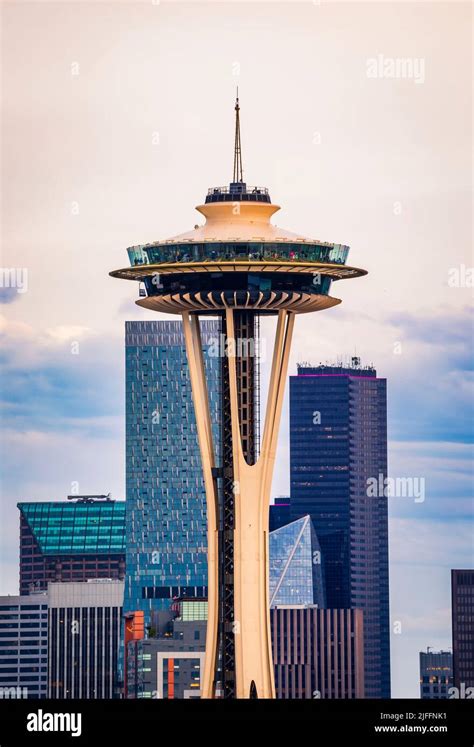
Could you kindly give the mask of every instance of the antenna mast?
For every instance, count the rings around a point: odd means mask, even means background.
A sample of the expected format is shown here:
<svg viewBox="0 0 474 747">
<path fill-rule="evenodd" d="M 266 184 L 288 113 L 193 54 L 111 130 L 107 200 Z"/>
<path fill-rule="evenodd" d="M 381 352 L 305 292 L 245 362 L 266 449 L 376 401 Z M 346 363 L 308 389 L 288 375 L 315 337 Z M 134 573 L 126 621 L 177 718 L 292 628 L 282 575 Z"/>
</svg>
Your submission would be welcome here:
<svg viewBox="0 0 474 747">
<path fill-rule="evenodd" d="M 236 118 L 235 119 L 235 133 L 234 154 L 233 183 L 243 183 L 243 174 L 242 159 L 241 146 L 240 123 L 240 111 L 238 91 L 238 86 L 237 89 L 235 107 Z"/>
</svg>

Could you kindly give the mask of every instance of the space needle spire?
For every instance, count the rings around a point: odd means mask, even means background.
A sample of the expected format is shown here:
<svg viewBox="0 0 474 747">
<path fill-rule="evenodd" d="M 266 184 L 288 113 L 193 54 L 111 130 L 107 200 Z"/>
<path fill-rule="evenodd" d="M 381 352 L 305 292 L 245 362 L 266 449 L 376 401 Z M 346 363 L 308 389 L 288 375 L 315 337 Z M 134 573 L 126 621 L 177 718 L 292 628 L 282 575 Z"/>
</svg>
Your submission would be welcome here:
<svg viewBox="0 0 474 747">
<path fill-rule="evenodd" d="M 240 123 L 240 108 L 239 101 L 238 88 L 237 86 L 235 106 L 235 131 L 234 154 L 233 183 L 243 183 L 243 174 L 242 159 L 241 146 Z"/>
</svg>

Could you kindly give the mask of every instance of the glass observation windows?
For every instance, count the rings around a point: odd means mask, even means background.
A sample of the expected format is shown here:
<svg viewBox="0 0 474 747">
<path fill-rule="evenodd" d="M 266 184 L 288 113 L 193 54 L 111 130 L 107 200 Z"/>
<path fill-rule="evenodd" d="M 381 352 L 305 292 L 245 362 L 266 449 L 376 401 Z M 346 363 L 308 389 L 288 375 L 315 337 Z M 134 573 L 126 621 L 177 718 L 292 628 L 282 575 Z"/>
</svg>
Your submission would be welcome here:
<svg viewBox="0 0 474 747">
<path fill-rule="evenodd" d="M 348 246 L 336 244 L 318 244 L 279 242 L 213 242 L 197 243 L 190 242 L 184 243 L 141 245 L 127 249 L 131 266 L 151 263 L 178 262 L 225 261 L 239 260 L 260 261 L 305 261 L 326 262 L 338 264 L 345 264 L 349 250 Z"/>
</svg>

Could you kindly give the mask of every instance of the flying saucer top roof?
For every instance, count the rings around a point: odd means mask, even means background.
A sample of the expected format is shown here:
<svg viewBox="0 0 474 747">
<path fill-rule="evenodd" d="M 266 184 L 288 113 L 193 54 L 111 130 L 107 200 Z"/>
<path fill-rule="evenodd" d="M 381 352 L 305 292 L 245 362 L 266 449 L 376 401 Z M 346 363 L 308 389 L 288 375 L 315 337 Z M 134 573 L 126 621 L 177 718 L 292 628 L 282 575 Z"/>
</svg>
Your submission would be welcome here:
<svg viewBox="0 0 474 747">
<path fill-rule="evenodd" d="M 234 203 L 228 202 L 217 202 L 200 205 L 195 208 L 207 219 L 203 225 L 159 243 L 173 243 L 213 241 L 253 241 L 272 242 L 276 240 L 294 242 L 305 242 L 314 243 L 313 240 L 274 225 L 270 221 L 271 216 L 279 210 L 280 206 L 269 203 L 255 203 L 242 201 Z"/>
</svg>

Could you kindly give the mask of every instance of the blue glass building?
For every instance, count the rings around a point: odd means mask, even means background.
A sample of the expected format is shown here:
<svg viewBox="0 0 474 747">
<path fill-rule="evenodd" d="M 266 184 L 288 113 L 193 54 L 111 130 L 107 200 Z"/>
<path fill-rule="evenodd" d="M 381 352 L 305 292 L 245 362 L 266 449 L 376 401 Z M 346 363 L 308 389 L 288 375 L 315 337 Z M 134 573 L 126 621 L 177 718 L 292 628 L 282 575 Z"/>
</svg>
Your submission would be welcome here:
<svg viewBox="0 0 474 747">
<path fill-rule="evenodd" d="M 124 613 L 140 610 L 145 612 L 145 626 L 150 625 L 151 610 L 167 609 L 173 597 L 205 597 L 207 593 L 207 548 L 205 496 L 189 375 L 181 323 L 176 321 L 126 322 L 126 572 L 124 602 Z M 217 322 L 203 321 L 201 327 L 211 410 L 217 427 L 220 402 L 219 382 L 220 358 L 208 355 L 209 345 L 215 343 L 219 332 Z M 218 431 L 214 435 L 218 446 Z"/>
<path fill-rule="evenodd" d="M 269 538 L 270 582 L 270 607 L 282 605 L 316 605 L 320 607 L 325 607 L 324 583 L 322 569 L 322 560 L 319 542 L 309 515 L 307 515 L 270 533 Z"/>
<path fill-rule="evenodd" d="M 47 590 L 49 582 L 87 581 L 88 579 L 107 578 L 122 580 L 125 574 L 125 501 L 99 500 L 84 496 L 73 501 L 39 502 L 24 502 L 17 504 L 20 512 L 20 594 L 25 595 Z"/>
<path fill-rule="evenodd" d="M 337 609 L 362 609 L 364 614 L 365 681 L 366 697 L 390 698 L 389 586 L 387 497 L 367 497 L 367 480 L 387 475 L 387 445 L 386 380 L 378 378 L 373 368 L 362 368 L 356 360 L 351 367 L 336 366 L 298 367 L 298 375 L 290 377 L 290 454 L 291 514 L 293 519 L 310 514 L 321 546 L 323 558 L 327 607 Z"/>
</svg>

